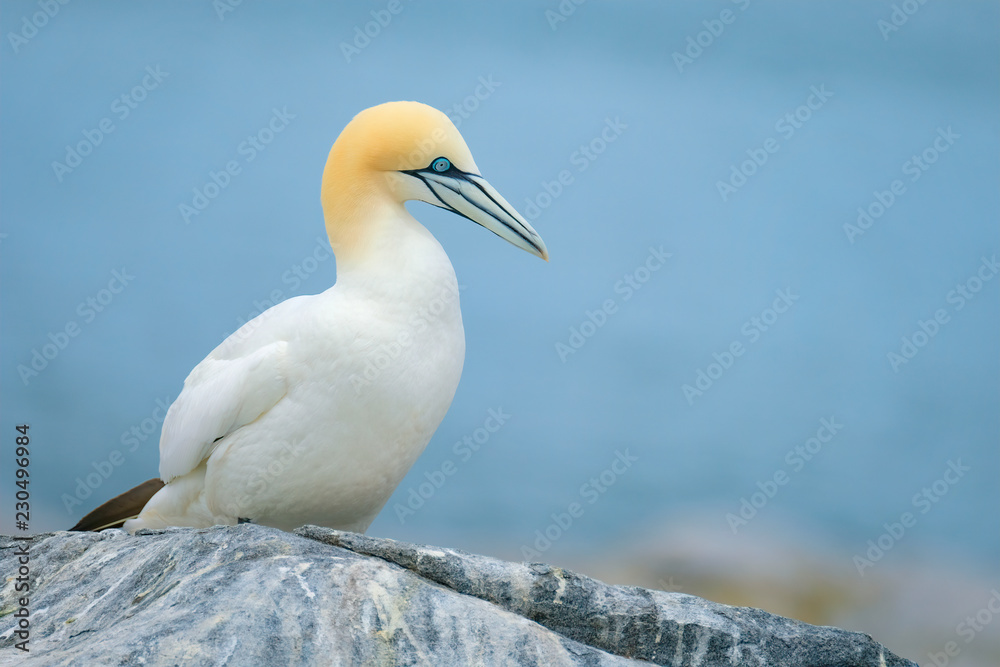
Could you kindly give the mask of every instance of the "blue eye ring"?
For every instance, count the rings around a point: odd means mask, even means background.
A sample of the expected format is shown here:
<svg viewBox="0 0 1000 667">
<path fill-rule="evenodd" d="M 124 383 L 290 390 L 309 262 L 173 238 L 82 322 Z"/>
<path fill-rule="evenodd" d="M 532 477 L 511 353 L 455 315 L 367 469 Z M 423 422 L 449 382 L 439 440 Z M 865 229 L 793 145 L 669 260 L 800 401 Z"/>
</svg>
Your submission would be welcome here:
<svg viewBox="0 0 1000 667">
<path fill-rule="evenodd" d="M 431 162 L 431 169 L 438 173 L 443 173 L 447 171 L 452 168 L 450 161 L 446 158 L 440 157 Z"/>
</svg>

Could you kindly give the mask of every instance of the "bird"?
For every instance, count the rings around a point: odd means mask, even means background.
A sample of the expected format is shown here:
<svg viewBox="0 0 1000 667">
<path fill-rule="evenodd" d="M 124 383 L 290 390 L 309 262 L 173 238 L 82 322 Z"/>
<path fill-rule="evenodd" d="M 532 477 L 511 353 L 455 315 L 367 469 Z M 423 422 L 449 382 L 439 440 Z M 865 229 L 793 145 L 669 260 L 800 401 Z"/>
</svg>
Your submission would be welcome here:
<svg viewBox="0 0 1000 667">
<path fill-rule="evenodd" d="M 121 527 L 132 534 L 143 528 L 206 527 L 250 522 L 290 531 L 307 524 L 364 533 L 429 442 L 452 403 L 464 365 L 465 341 L 456 273 L 440 242 L 403 206 L 406 201 L 422 201 L 453 212 L 476 223 L 519 248 L 548 261 L 548 250 L 537 232 L 481 174 L 462 135 L 444 112 L 417 101 L 384 102 L 360 112 L 349 122 L 331 147 L 322 176 L 321 201 L 327 234 L 336 259 L 336 282 L 320 294 L 292 297 L 277 304 L 241 326 L 193 368 L 164 418 L 159 445 L 159 478 L 151 479 L 94 509 L 70 530 L 93 531 Z"/>
</svg>

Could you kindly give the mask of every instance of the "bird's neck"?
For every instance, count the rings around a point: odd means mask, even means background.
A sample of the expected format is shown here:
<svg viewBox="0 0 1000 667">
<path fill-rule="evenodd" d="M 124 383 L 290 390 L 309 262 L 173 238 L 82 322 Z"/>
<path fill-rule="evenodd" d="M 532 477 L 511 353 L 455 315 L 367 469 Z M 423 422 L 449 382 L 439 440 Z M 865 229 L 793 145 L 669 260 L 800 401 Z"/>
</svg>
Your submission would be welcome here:
<svg viewBox="0 0 1000 667">
<path fill-rule="evenodd" d="M 449 259 L 434 236 L 410 215 L 393 188 L 399 186 L 391 177 L 368 169 L 349 153 L 339 150 L 339 141 L 332 150 L 324 172 L 321 197 L 327 232 L 336 257 L 338 285 L 383 304 L 394 302 L 419 304 L 441 293 L 457 293 L 457 281 Z"/>
<path fill-rule="evenodd" d="M 323 209 L 326 229 L 339 266 L 363 264 L 383 233 L 383 221 L 390 221 L 400 217 L 400 212 L 405 213 L 405 208 L 399 203 L 392 201 L 369 184 L 355 182 L 345 187 L 331 188 L 323 193 Z"/>
<path fill-rule="evenodd" d="M 343 224 L 330 225 L 329 218 L 327 224 L 336 258 L 338 286 L 380 303 L 405 303 L 423 307 L 429 302 L 442 297 L 457 305 L 457 281 L 450 261 L 441 245 L 427 229 L 409 214 L 401 204 L 382 206 L 376 204 L 361 208 L 366 215 L 366 219 L 354 221 L 362 232 L 346 239 L 340 235 L 344 228 Z"/>
</svg>

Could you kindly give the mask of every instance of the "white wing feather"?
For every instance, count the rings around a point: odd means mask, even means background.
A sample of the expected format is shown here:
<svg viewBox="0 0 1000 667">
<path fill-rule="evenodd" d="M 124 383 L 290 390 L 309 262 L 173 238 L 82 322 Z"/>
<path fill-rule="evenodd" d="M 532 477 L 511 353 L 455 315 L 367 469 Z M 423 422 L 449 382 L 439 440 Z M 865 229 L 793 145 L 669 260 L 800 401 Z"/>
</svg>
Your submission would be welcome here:
<svg viewBox="0 0 1000 667">
<path fill-rule="evenodd" d="M 234 359 L 216 359 L 211 355 L 196 366 L 185 380 L 183 391 L 167 412 L 160 439 L 160 477 L 165 483 L 190 472 L 212 454 L 217 440 L 254 421 L 275 406 L 287 392 L 288 384 L 285 366 L 287 341 L 275 341 L 245 356 Z"/>
</svg>

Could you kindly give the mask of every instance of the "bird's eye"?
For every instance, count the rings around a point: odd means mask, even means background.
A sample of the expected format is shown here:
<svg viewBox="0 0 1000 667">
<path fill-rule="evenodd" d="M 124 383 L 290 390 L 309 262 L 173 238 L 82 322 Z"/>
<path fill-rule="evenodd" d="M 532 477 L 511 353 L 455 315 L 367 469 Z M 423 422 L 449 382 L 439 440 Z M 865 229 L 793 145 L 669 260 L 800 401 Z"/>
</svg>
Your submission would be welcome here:
<svg viewBox="0 0 1000 667">
<path fill-rule="evenodd" d="M 435 172 L 442 173 L 448 171 L 452 166 L 449 160 L 443 157 L 439 157 L 432 162 L 431 167 Z"/>
</svg>

